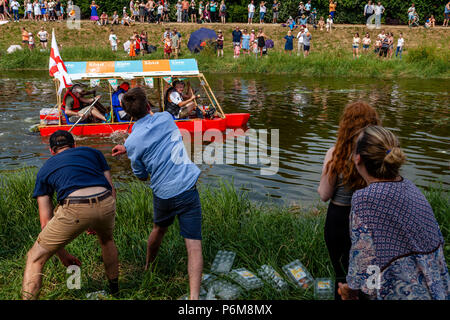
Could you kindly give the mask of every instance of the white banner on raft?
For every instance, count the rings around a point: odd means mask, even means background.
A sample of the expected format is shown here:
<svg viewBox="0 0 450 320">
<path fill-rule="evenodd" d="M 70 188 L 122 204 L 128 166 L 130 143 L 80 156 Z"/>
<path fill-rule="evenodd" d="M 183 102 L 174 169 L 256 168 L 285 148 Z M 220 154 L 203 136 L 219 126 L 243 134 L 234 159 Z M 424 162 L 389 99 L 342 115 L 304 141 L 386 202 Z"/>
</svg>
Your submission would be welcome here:
<svg viewBox="0 0 450 320">
<path fill-rule="evenodd" d="M 152 78 L 148 78 L 146 77 L 144 78 L 146 86 L 148 86 L 150 88 L 154 88 L 154 79 Z"/>
<path fill-rule="evenodd" d="M 90 87 L 94 88 L 99 86 L 100 82 L 100 79 L 90 79 Z"/>
<path fill-rule="evenodd" d="M 108 79 L 108 81 L 110 85 L 113 89 L 115 92 L 118 88 L 118 80 L 116 79 Z"/>
</svg>

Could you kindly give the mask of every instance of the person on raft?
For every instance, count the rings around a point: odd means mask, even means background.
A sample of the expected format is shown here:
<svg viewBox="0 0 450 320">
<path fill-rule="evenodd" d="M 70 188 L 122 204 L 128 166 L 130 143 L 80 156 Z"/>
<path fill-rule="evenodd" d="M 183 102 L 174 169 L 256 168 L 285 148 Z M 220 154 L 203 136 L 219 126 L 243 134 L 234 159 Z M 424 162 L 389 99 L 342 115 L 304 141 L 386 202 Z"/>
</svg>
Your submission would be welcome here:
<svg viewBox="0 0 450 320">
<path fill-rule="evenodd" d="M 123 82 L 119 87 L 112 95 L 112 107 L 118 109 L 118 113 L 121 120 L 130 120 L 131 118 L 122 108 L 121 103 L 124 95 L 130 88 L 130 86 L 128 82 Z"/>
<path fill-rule="evenodd" d="M 192 112 L 192 111 L 197 110 L 197 114 L 200 118 L 205 115 L 205 112 L 199 109 L 194 99 L 201 97 L 199 95 L 195 95 L 192 90 L 188 84 L 188 94 L 183 94 L 185 86 L 184 81 L 176 80 L 172 82 L 172 86 L 168 88 L 165 94 L 164 101 L 165 111 L 169 112 L 176 119 L 184 119 L 188 117 Z"/>
<path fill-rule="evenodd" d="M 69 122 L 76 123 L 82 117 L 81 121 L 92 122 L 108 122 L 110 118 L 109 110 L 105 107 L 98 101 L 94 105 L 89 111 L 87 109 L 95 100 L 100 98 L 102 96 L 97 96 L 93 98 L 85 98 L 85 96 L 96 92 L 94 91 L 85 91 L 80 84 L 75 84 L 72 88 L 68 89 L 63 99 L 62 104 L 62 109 L 69 118 Z"/>
</svg>

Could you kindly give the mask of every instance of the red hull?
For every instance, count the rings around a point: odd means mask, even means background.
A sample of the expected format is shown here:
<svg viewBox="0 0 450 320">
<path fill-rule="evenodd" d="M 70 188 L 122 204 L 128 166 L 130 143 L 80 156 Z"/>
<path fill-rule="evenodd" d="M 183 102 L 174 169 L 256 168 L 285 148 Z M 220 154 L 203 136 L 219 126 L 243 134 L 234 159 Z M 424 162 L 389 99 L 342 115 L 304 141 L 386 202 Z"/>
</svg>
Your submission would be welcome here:
<svg viewBox="0 0 450 320">
<path fill-rule="evenodd" d="M 211 129 L 215 129 L 224 132 L 228 128 L 237 128 L 245 126 L 247 124 L 250 114 L 246 113 L 237 113 L 235 114 L 226 114 L 226 119 L 217 118 L 210 120 L 201 119 L 183 120 L 175 121 L 179 129 L 183 129 L 189 132 L 204 132 Z M 72 131 L 73 134 L 78 136 L 91 135 L 109 135 L 115 132 L 121 132 L 131 131 L 133 124 L 129 125 L 129 123 L 101 123 L 97 124 L 87 124 L 77 125 Z M 72 125 L 61 124 L 63 125 L 52 125 L 40 126 L 39 128 L 41 136 L 48 136 L 58 130 L 62 130 L 69 131 Z"/>
</svg>

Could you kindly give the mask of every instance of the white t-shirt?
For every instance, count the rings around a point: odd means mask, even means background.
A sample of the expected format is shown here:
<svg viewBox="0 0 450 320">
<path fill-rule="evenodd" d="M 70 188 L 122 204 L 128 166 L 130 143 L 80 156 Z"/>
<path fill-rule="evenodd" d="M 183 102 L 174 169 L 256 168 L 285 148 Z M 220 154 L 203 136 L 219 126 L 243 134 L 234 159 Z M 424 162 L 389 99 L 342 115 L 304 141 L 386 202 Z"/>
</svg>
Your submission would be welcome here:
<svg viewBox="0 0 450 320">
<path fill-rule="evenodd" d="M 255 12 L 255 8 L 254 4 L 250 3 L 248 6 L 249 12 Z"/>
<path fill-rule="evenodd" d="M 44 41 L 48 39 L 48 35 L 47 31 L 39 31 L 38 34 L 37 34 L 40 40 Z"/>
<path fill-rule="evenodd" d="M 33 45 L 34 43 L 35 45 L 34 38 L 33 36 L 29 36 L 29 41 L 28 39 L 29 43 L 29 44 Z"/>
<path fill-rule="evenodd" d="M 162 15 L 163 13 L 164 8 L 163 5 L 159 5 L 161 6 L 158 6 L 157 10 L 157 14 L 158 14 Z"/>
<path fill-rule="evenodd" d="M 355 46 L 360 44 L 360 38 L 358 37 L 353 37 L 353 45 L 355 45 Z"/>
<path fill-rule="evenodd" d="M 114 34 L 110 34 L 109 37 L 109 39 L 111 46 L 117 46 L 117 36 Z"/>
<path fill-rule="evenodd" d="M 16 1 L 12 1 L 11 4 L 11 8 L 14 10 L 18 10 L 20 6 L 20 4 Z"/>
<path fill-rule="evenodd" d="M 304 32 L 300 31 L 297 35 L 298 40 L 298 44 L 303 44 L 303 36 L 302 36 Z"/>
<path fill-rule="evenodd" d="M 32 3 L 27 3 L 27 11 L 30 12 L 33 10 L 33 6 Z"/>
<path fill-rule="evenodd" d="M 381 40 L 385 40 L 383 39 L 387 36 L 384 34 L 380 34 L 382 33 L 378 34 L 378 38 Z"/>
<path fill-rule="evenodd" d="M 371 43 L 371 39 L 366 37 L 364 37 L 362 41 L 364 45 L 369 45 Z"/>
<path fill-rule="evenodd" d="M 260 12 L 262 13 L 266 13 L 266 7 L 264 6 L 260 6 Z"/>
<path fill-rule="evenodd" d="M 328 18 L 326 21 L 327 26 L 328 25 L 332 25 L 333 23 L 333 19 L 332 18 Z"/>
<path fill-rule="evenodd" d="M 182 98 L 181 96 L 179 92 L 178 94 L 178 92 L 174 90 L 169 96 L 169 97 L 172 102 L 173 103 L 177 105 L 184 100 Z"/>
<path fill-rule="evenodd" d="M 403 38 L 399 38 L 397 43 L 397 47 L 403 47 L 404 43 L 404 39 Z"/>
<path fill-rule="evenodd" d="M 384 8 L 382 5 L 378 6 L 377 4 L 375 7 L 375 13 L 376 15 L 380 15 L 382 12 Z"/>
<path fill-rule="evenodd" d="M 410 7 L 408 10 L 408 14 L 410 15 L 414 15 L 415 11 L 415 7 Z"/>
</svg>

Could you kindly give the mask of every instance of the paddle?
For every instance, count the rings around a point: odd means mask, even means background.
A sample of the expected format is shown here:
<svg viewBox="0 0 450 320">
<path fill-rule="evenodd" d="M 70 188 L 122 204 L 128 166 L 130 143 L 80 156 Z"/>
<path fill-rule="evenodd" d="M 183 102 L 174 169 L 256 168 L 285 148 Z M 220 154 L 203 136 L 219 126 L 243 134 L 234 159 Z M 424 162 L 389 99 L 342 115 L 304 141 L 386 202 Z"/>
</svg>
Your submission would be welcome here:
<svg viewBox="0 0 450 320">
<path fill-rule="evenodd" d="M 99 96 L 98 98 L 96 98 L 92 104 L 88 107 L 86 109 L 83 113 L 83 114 L 71 128 L 68 132 L 70 133 L 73 129 L 83 118 L 91 109 L 94 105 L 100 98 Z"/>
</svg>

